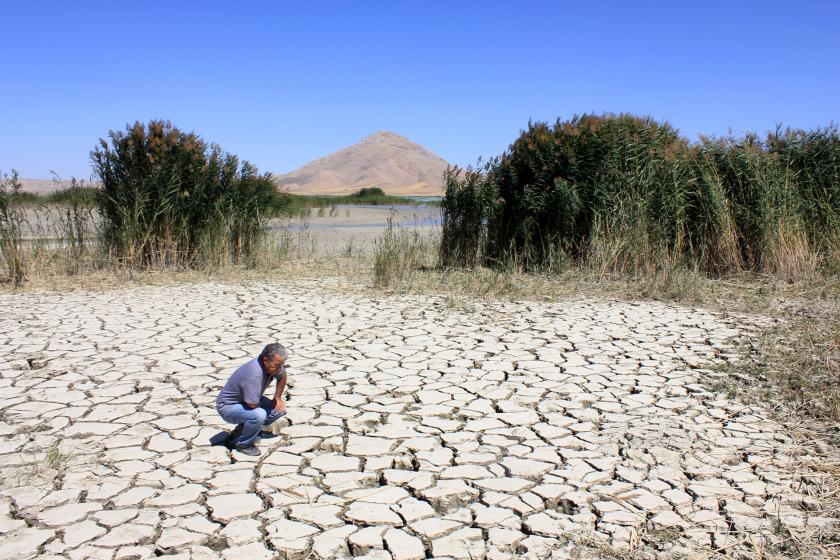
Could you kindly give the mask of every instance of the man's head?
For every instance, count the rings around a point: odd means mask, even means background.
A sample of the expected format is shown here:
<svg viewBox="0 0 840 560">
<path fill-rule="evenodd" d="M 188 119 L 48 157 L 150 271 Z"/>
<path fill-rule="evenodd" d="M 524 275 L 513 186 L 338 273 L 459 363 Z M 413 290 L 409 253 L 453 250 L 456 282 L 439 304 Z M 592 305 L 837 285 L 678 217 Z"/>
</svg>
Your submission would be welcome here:
<svg viewBox="0 0 840 560">
<path fill-rule="evenodd" d="M 262 351 L 259 357 L 259 361 L 267 375 L 273 377 L 279 374 L 282 370 L 289 353 L 283 346 L 278 343 L 269 343 Z"/>
</svg>

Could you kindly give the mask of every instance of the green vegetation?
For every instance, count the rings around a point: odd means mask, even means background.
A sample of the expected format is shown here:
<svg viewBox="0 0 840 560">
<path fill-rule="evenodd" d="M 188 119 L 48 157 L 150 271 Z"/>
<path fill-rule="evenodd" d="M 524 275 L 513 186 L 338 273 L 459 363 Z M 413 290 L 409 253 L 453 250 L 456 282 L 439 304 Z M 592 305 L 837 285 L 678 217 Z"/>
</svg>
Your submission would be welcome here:
<svg viewBox="0 0 840 560">
<path fill-rule="evenodd" d="M 378 187 L 365 187 L 367 188 L 362 188 L 357 191 L 351 196 L 357 198 L 361 198 L 382 197 L 386 196 L 384 191 Z"/>
<path fill-rule="evenodd" d="M 18 173 L 13 170 L 11 177 L 3 174 L 0 178 L 0 249 L 8 274 L 8 278 L 16 287 L 22 284 L 26 278 L 28 266 L 23 236 L 26 219 L 23 207 L 25 201 L 18 178 Z"/>
<path fill-rule="evenodd" d="M 381 188 L 375 187 L 361 189 L 352 194 L 343 196 L 313 195 L 300 195 L 278 192 L 270 207 L 277 215 L 294 216 L 308 216 L 312 208 L 324 209 L 329 208 L 335 211 L 336 206 L 349 205 L 394 205 L 417 204 L 416 200 L 412 197 L 394 196 L 385 194 Z"/>
<path fill-rule="evenodd" d="M 63 474 L 69 459 L 69 455 L 61 451 L 60 441 L 54 441 L 47 449 L 43 464 L 48 468 Z"/>
<path fill-rule="evenodd" d="M 77 204 L 89 207 L 96 206 L 96 198 L 97 188 L 85 185 L 84 181 L 78 182 L 73 178 L 70 187 L 57 190 L 47 194 L 40 194 L 24 191 L 20 191 L 18 198 L 19 202 L 30 206 L 39 205 L 70 205 Z"/>
<path fill-rule="evenodd" d="M 60 189 L 47 195 L 37 197 L 36 201 L 46 204 L 65 205 L 78 205 L 91 207 L 96 205 L 97 188 L 85 185 L 84 181 L 78 182 L 73 177 L 70 188 Z"/>
<path fill-rule="evenodd" d="M 835 126 L 810 132 L 791 130 L 777 131 L 761 142 L 754 134 L 742 138 L 706 139 L 691 145 L 668 124 L 629 115 L 586 115 L 564 122 L 531 124 L 505 153 L 476 170 L 447 170 L 440 261 L 446 266 L 516 267 L 527 270 L 560 271 L 575 263 L 606 273 L 651 275 L 675 266 L 713 275 L 751 271 L 773 273 L 790 281 L 814 275 L 818 270 L 836 270 L 840 256 L 840 136 Z"/>
<path fill-rule="evenodd" d="M 167 122 L 153 121 L 146 127 L 138 122 L 121 132 L 110 131 L 110 143 L 103 139 L 91 155 L 95 172 L 101 185 L 95 196 L 102 223 L 102 241 L 107 252 L 131 266 L 194 266 L 201 263 L 246 262 L 253 257 L 265 233 L 265 209 L 271 206 L 275 190 L 268 174 L 259 175 L 255 167 L 224 152 L 216 145 L 209 146 L 195 134 L 182 132 Z"/>
<path fill-rule="evenodd" d="M 43 203 L 45 197 L 27 191 L 19 190 L 15 196 L 15 202 L 18 204 L 31 206 L 32 205 Z M 4 177 L 4 179 L 10 185 L 12 179 L 9 177 Z M 12 174 L 16 176 L 14 170 Z M 11 187 L 9 187 L 9 191 L 11 192 Z M 16 178 L 15 180 L 19 182 Z"/>
</svg>

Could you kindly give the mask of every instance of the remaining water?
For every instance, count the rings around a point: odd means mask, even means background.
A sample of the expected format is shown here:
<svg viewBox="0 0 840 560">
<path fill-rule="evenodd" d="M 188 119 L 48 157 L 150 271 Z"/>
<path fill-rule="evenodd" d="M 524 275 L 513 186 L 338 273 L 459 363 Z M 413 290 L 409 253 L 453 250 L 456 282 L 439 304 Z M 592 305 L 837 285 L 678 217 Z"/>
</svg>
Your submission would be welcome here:
<svg viewBox="0 0 840 560">
<path fill-rule="evenodd" d="M 335 215 L 329 216 L 329 208 L 325 209 L 324 215 L 319 217 L 317 208 L 313 210 L 309 217 L 272 221 L 269 226 L 270 230 L 291 229 L 327 230 L 332 229 L 382 229 L 388 226 L 388 220 L 392 219 L 395 224 L 405 228 L 439 226 L 441 222 L 441 207 L 422 204 L 411 205 L 407 204 L 391 206 L 358 204 L 336 206 Z"/>
</svg>

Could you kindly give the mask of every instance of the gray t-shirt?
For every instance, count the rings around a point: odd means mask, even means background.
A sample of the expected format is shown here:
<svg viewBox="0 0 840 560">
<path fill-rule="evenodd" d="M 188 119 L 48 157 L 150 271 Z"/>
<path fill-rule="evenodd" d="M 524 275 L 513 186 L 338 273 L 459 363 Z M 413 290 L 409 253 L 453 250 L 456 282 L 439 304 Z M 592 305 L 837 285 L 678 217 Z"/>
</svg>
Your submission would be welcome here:
<svg viewBox="0 0 840 560">
<path fill-rule="evenodd" d="M 254 403 L 259 403 L 261 396 L 272 380 L 272 378 L 265 374 L 259 362 L 259 358 L 255 358 L 241 366 L 233 373 L 218 395 L 216 403 L 217 409 L 233 404 Z M 285 369 L 277 376 L 278 382 L 285 373 Z"/>
</svg>

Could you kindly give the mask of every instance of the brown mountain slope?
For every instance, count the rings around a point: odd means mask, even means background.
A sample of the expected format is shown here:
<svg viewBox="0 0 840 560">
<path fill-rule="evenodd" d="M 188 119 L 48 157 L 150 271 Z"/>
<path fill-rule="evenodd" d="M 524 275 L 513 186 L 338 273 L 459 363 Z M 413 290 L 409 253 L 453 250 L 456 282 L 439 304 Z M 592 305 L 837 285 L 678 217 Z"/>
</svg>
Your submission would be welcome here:
<svg viewBox="0 0 840 560">
<path fill-rule="evenodd" d="M 365 138 L 353 145 L 311 162 L 292 172 L 274 177 L 277 184 L 295 194 L 324 194 L 339 195 L 350 194 L 364 187 L 380 187 L 388 194 L 438 196 L 444 194 L 443 175 L 447 162 L 429 150 L 395 133 L 380 131 Z"/>
</svg>

